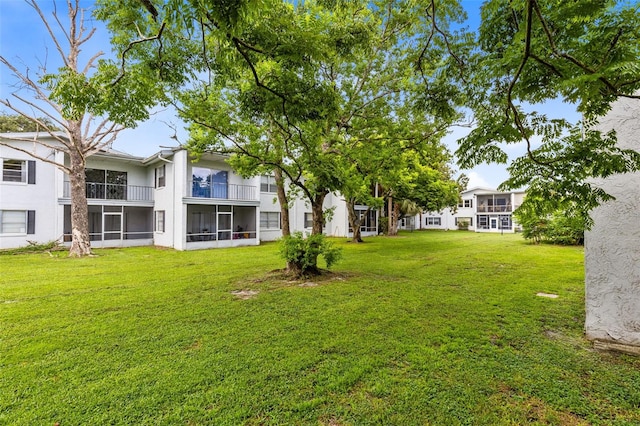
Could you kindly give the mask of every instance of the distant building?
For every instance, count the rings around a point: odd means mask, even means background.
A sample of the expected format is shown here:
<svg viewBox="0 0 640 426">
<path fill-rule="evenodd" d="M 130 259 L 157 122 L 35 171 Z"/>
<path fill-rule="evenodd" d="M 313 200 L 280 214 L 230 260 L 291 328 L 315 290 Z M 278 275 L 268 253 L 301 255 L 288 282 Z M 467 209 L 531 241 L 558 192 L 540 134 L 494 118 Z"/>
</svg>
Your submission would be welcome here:
<svg viewBox="0 0 640 426">
<path fill-rule="evenodd" d="M 521 205 L 525 195 L 525 191 L 502 192 L 487 188 L 477 187 L 461 192 L 461 201 L 456 209 L 446 208 L 440 212 L 425 212 L 413 217 L 402 219 L 401 228 L 406 229 L 440 229 L 445 230 L 466 229 L 477 232 L 503 232 L 512 233 L 519 230 L 519 226 L 513 217 L 513 211 Z"/>
</svg>

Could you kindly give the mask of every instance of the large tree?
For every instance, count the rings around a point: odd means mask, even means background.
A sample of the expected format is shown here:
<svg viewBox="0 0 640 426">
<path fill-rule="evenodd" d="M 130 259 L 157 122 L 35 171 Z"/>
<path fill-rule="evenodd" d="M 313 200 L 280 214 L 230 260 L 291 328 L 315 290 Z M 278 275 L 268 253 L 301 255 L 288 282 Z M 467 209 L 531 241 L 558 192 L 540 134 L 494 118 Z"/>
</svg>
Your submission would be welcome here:
<svg viewBox="0 0 640 426">
<path fill-rule="evenodd" d="M 128 126 L 134 126 L 137 121 L 148 118 L 147 108 L 161 93 L 143 85 L 154 77 L 152 73 L 146 75 L 143 69 L 132 69 L 125 75 L 118 66 L 103 59 L 104 52 L 95 52 L 82 63 L 81 50 L 95 34 L 96 28 L 86 27 L 85 10 L 81 8 L 79 0 L 66 2 L 66 16 L 59 15 L 55 6 L 49 18 L 35 0 L 26 1 L 39 17 L 54 46 L 60 65 L 54 72 L 43 62 L 35 73 L 21 67 L 22 62 L 0 55 L 0 62 L 18 81 L 18 89 L 12 93 L 10 98 L 0 99 L 1 104 L 33 125 L 37 133 L 35 137 L 15 135 L 3 138 L 7 140 L 33 142 L 63 152 L 68 158 L 68 162 L 58 162 L 48 157 L 43 157 L 9 142 L 3 144 L 24 152 L 42 161 L 53 164 L 68 174 L 71 188 L 71 211 L 72 243 L 70 249 L 70 256 L 85 256 L 91 253 L 88 225 L 88 213 L 85 182 L 86 158 L 111 145 L 119 132 Z M 54 142 L 45 142 L 41 135 L 49 136 Z"/>
<path fill-rule="evenodd" d="M 616 147 L 615 132 L 603 134 L 595 129 L 596 120 L 609 110 L 613 101 L 621 97 L 637 98 L 640 87 L 640 6 L 635 2 L 593 0 L 574 2 L 555 0 L 493 0 L 483 3 L 482 22 L 479 30 L 477 55 L 466 69 L 461 82 L 465 85 L 478 125 L 461 143 L 457 153 L 463 167 L 470 167 L 482 162 L 508 162 L 505 145 L 525 142 L 526 154 L 511 163 L 509 180 L 502 185 L 506 190 L 528 186 L 529 199 L 540 198 L 557 201 L 559 206 L 570 202 L 580 206 L 585 214 L 610 196 L 590 183 L 591 178 L 636 170 L 640 167 L 640 153 Z M 576 124 L 562 117 L 553 117 L 537 112 L 546 101 L 558 99 L 575 106 L 584 119 Z"/>
<path fill-rule="evenodd" d="M 427 135 L 440 136 L 435 130 L 455 116 L 446 98 L 439 98 L 442 86 L 436 68 L 448 53 L 442 44 L 435 43 L 419 55 L 424 59 L 416 69 L 415 36 L 433 31 L 434 19 L 422 13 L 432 3 L 387 0 L 342 2 L 232 2 L 224 5 L 213 2 L 205 7 L 193 2 L 151 4 L 134 6 L 118 0 L 102 0 L 104 18 L 108 20 L 125 59 L 151 62 L 164 70 L 165 80 L 172 85 L 177 108 L 190 125 L 192 150 L 214 149 L 234 152 L 233 164 L 243 175 L 277 169 L 290 185 L 310 203 L 313 216 L 312 234 L 322 233 L 324 222 L 323 202 L 329 191 L 344 191 L 350 204 L 366 201 L 366 193 L 385 167 L 402 166 L 400 162 L 390 161 L 405 150 L 424 151 Z M 401 117 L 417 101 L 448 114 L 435 116 L 424 113 L 411 123 Z M 435 84 L 427 90 L 415 83 L 417 78 Z M 452 9 L 440 14 L 446 20 L 461 10 Z M 381 163 L 375 157 L 387 156 Z M 405 128 L 398 132 L 400 120 Z"/>
</svg>

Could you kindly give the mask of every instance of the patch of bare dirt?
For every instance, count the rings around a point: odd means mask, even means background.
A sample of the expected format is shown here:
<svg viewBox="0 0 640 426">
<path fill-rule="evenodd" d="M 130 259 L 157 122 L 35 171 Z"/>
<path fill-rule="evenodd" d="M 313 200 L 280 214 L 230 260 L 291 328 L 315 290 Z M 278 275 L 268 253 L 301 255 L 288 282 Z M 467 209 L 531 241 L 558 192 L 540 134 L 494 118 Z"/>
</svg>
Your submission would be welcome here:
<svg viewBox="0 0 640 426">
<path fill-rule="evenodd" d="M 235 290 L 237 291 L 232 291 L 231 294 L 242 300 L 245 300 L 250 299 L 258 295 L 259 293 L 258 291 L 250 290 Z"/>
</svg>

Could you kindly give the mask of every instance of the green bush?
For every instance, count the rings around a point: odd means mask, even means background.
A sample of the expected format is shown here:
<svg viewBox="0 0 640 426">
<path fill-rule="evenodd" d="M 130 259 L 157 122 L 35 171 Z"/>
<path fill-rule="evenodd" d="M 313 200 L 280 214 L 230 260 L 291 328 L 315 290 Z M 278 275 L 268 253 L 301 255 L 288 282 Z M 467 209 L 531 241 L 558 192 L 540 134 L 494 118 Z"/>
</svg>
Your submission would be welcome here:
<svg viewBox="0 0 640 426">
<path fill-rule="evenodd" d="M 296 276 L 315 275 L 320 272 L 317 263 L 319 255 L 323 257 L 328 268 L 335 264 L 341 257 L 342 253 L 340 248 L 335 247 L 331 242 L 327 241 L 324 235 L 311 235 L 306 237 L 300 232 L 295 232 L 281 240 L 280 253 L 287 263 L 287 269 Z"/>
<path fill-rule="evenodd" d="M 537 244 L 543 242 L 554 244 L 573 245 L 579 245 L 584 243 L 584 232 L 587 223 L 587 219 L 579 210 L 566 206 L 552 210 L 553 204 L 541 202 L 538 200 L 523 203 L 514 213 L 516 219 L 522 228 L 524 238 L 532 241 Z"/>
<path fill-rule="evenodd" d="M 388 235 L 389 225 L 389 218 L 385 216 L 379 218 L 379 232 L 384 235 Z"/>
</svg>

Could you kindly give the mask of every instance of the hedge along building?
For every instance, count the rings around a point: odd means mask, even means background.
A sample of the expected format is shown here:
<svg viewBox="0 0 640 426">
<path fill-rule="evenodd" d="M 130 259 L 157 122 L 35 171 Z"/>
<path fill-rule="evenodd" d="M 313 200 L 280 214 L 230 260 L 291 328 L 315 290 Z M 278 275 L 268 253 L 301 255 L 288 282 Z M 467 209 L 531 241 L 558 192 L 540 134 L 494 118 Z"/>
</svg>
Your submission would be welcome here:
<svg viewBox="0 0 640 426">
<path fill-rule="evenodd" d="M 594 227 L 585 233 L 586 311 L 585 331 L 587 338 L 595 341 L 595 346 L 604 349 L 611 349 L 640 354 L 640 226 L 640 172 L 616 175 L 595 182 L 616 199 L 601 205 L 592 212 Z M 616 102 L 609 114 L 599 121 L 599 129 L 603 131 L 616 130 L 619 148 L 640 150 L 640 99 L 623 99 Z"/>
</svg>

